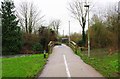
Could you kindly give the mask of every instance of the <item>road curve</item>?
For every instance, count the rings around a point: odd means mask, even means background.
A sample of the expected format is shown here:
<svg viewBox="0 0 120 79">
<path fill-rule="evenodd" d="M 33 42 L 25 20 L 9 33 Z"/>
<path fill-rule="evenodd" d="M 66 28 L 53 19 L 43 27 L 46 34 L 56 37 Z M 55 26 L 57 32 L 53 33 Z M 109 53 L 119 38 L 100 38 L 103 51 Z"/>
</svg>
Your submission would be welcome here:
<svg viewBox="0 0 120 79">
<path fill-rule="evenodd" d="M 53 48 L 53 52 L 52 53 L 48 59 L 48 61 L 45 67 L 39 77 L 39 78 L 42 77 L 104 77 L 93 68 L 89 65 L 83 62 L 83 60 L 78 56 L 74 54 L 71 48 L 63 44 L 62 45 L 56 46 Z"/>
</svg>

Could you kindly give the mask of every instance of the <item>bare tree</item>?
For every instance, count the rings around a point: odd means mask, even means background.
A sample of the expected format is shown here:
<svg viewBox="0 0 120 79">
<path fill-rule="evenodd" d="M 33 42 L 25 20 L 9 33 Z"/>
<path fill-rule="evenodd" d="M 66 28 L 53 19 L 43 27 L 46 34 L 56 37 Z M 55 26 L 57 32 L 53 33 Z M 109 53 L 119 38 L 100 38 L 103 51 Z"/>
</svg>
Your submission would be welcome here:
<svg viewBox="0 0 120 79">
<path fill-rule="evenodd" d="M 88 10 L 84 8 L 84 6 L 82 0 L 81 1 L 77 0 L 75 1 L 74 1 L 71 3 L 69 3 L 69 8 L 68 9 L 71 13 L 73 18 L 79 21 L 79 23 L 82 28 L 82 37 L 83 45 L 85 45 L 86 38 L 85 35 L 85 30 L 86 20 L 87 12 Z M 87 4 L 87 2 L 84 2 L 84 4 Z"/>
<path fill-rule="evenodd" d="M 22 3 L 22 5 L 20 5 L 21 9 L 20 9 L 20 14 L 18 14 L 19 12 L 17 12 L 17 16 L 18 16 L 19 20 L 22 27 L 28 33 L 28 29 L 27 29 L 28 28 L 28 25 L 27 24 L 28 24 L 28 21 L 27 20 L 28 20 L 28 17 L 27 16 L 28 16 L 28 10 L 27 10 L 28 9 L 28 6 L 27 3 Z M 21 15 L 23 16 L 21 17 Z M 20 15 L 20 14 L 22 14 Z"/>
<path fill-rule="evenodd" d="M 17 11 L 19 20 L 20 20 L 20 23 L 23 29 L 25 29 L 26 34 L 27 33 L 30 33 L 31 35 L 32 31 L 36 28 L 35 27 L 38 23 L 41 24 L 40 21 L 41 23 L 44 16 L 39 15 L 42 14 L 40 12 L 42 11 L 38 11 L 38 10 L 33 3 L 30 3 L 24 2 L 20 5 L 20 9 L 21 10 Z"/>
<path fill-rule="evenodd" d="M 59 19 L 55 19 L 57 20 L 53 20 L 50 24 L 49 27 L 50 25 L 52 29 L 56 31 L 57 35 L 58 34 L 59 26 L 60 28 L 61 20 Z"/>
</svg>

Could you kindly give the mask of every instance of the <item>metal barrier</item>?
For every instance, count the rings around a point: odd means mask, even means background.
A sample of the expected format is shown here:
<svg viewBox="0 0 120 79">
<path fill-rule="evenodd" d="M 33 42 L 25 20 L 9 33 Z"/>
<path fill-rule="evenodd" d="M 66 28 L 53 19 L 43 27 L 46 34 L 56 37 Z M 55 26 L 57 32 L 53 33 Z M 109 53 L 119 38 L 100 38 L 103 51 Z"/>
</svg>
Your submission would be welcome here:
<svg viewBox="0 0 120 79">
<path fill-rule="evenodd" d="M 49 53 L 47 54 L 51 54 L 52 53 L 52 49 L 54 46 L 54 42 L 52 41 L 50 41 L 48 45 L 48 47 Z"/>
<path fill-rule="evenodd" d="M 77 53 L 78 50 L 84 51 L 89 49 L 85 47 L 79 47 L 74 41 L 70 41 L 70 47 L 72 48 L 75 53 Z"/>
<path fill-rule="evenodd" d="M 83 49 L 85 48 L 83 47 L 79 47 L 74 41 L 70 41 L 70 46 L 76 54 L 78 50 Z M 50 41 L 48 45 L 48 50 L 49 50 L 48 54 L 51 54 L 52 52 L 53 47 L 55 46 L 55 42 L 54 41 Z"/>
<path fill-rule="evenodd" d="M 75 53 L 77 53 L 77 51 L 79 47 L 74 41 L 70 41 L 70 45 Z"/>
</svg>

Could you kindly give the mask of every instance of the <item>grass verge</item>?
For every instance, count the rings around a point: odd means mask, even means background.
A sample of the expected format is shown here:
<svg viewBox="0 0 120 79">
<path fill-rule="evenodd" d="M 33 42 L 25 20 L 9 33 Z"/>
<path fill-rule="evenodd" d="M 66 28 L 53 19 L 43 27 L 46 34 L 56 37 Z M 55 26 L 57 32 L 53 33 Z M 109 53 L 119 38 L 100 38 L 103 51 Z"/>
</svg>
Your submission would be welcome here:
<svg viewBox="0 0 120 79">
<path fill-rule="evenodd" d="M 39 72 L 43 70 L 41 69 L 43 69 L 46 62 L 43 57 L 43 54 L 37 54 L 35 55 L 26 56 L 22 57 L 8 58 L 2 58 L 2 77 L 4 78 L 5 77 L 9 77 L 7 78 L 12 77 L 21 77 L 25 78 L 36 77 Z"/>
<path fill-rule="evenodd" d="M 119 76 L 119 72 L 118 67 L 119 67 L 118 60 L 118 53 L 116 52 L 111 55 L 107 55 L 107 52 L 106 51 L 101 49 L 99 49 L 91 51 L 91 57 L 89 57 L 91 58 L 87 57 L 87 53 L 79 51 L 78 50 L 77 55 L 81 57 L 83 60 L 85 62 L 93 67 L 98 71 L 105 77 L 118 77 Z"/>
</svg>

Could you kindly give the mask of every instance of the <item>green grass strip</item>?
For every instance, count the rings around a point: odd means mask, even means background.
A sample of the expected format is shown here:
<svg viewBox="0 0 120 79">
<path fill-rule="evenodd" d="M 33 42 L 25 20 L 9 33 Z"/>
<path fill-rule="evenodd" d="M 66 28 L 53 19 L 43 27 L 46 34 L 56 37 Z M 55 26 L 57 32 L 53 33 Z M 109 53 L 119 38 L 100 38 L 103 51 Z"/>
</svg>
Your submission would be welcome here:
<svg viewBox="0 0 120 79">
<path fill-rule="evenodd" d="M 10 58 L 2 58 L 2 77 L 34 77 L 43 69 L 46 62 L 43 57 L 43 54 L 38 54 L 36 55 L 26 56 L 22 57 Z"/>
<path fill-rule="evenodd" d="M 78 50 L 77 55 L 81 57 L 84 61 L 85 62 L 93 67 L 103 75 L 103 76 L 108 77 L 118 77 L 118 71 L 119 73 L 118 68 L 119 67 L 118 60 L 118 53 L 115 53 L 111 55 L 101 55 L 103 56 L 97 55 L 92 56 L 89 58 L 86 56 L 88 55 L 80 51 L 79 52 Z M 99 54 L 97 51 L 96 54 L 98 53 Z"/>
</svg>

